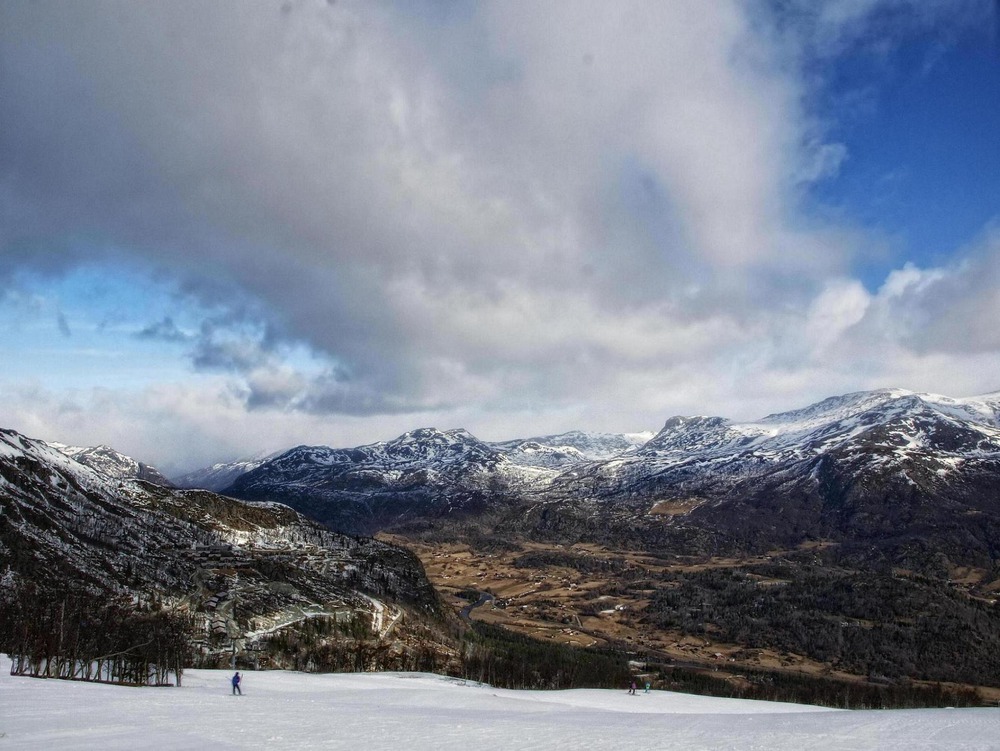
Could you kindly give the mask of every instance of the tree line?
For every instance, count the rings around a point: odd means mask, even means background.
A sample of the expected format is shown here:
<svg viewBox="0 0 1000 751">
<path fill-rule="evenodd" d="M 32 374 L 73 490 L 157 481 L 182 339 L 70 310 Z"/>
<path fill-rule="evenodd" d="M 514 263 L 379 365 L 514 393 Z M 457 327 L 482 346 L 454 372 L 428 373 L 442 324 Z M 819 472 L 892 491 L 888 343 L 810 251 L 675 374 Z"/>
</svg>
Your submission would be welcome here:
<svg viewBox="0 0 1000 751">
<path fill-rule="evenodd" d="M 181 685 L 184 666 L 190 662 L 190 619 L 153 602 L 137 604 L 131 599 L 80 591 L 54 592 L 31 583 L 7 589 L 0 602 L 0 649 L 11 656 L 11 675 L 104 682 L 128 685 Z"/>
<path fill-rule="evenodd" d="M 522 689 L 621 688 L 628 685 L 631 678 L 625 653 L 617 650 L 597 650 L 543 641 L 516 633 L 497 625 L 474 621 L 461 640 L 460 649 L 460 675 L 464 678 L 503 688 Z"/>
</svg>

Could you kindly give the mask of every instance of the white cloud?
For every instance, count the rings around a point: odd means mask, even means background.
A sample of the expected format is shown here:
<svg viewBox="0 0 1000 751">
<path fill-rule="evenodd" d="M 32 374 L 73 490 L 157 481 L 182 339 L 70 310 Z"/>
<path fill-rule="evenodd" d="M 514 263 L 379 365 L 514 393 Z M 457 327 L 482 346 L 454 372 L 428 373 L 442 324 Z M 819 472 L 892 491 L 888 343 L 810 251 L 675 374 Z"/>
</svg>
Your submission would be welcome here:
<svg viewBox="0 0 1000 751">
<path fill-rule="evenodd" d="M 871 297 L 860 282 L 855 280 L 836 279 L 828 283 L 821 293 L 814 299 L 809 310 L 804 328 L 804 334 L 809 345 L 820 352 L 841 337 L 846 330 L 858 323 L 863 319 L 871 303 Z"/>
<path fill-rule="evenodd" d="M 111 264 L 123 258 L 163 275 L 221 316 L 192 341 L 194 363 L 223 375 L 193 378 L 190 388 L 159 386 L 119 399 L 77 395 L 64 413 L 54 393 L 32 404 L 18 383 L 11 416 L 44 436 L 87 443 L 85 426 L 124 449 L 176 452 L 165 461 L 184 464 L 196 454 L 248 453 L 321 434 L 319 413 L 336 415 L 337 428 L 323 439 L 343 444 L 431 422 L 480 428 L 495 437 L 573 427 L 640 429 L 660 422 L 663 410 L 751 415 L 866 385 L 944 383 L 939 351 L 981 359 L 1000 346 L 992 335 L 971 335 L 975 322 L 998 312 L 990 250 L 966 269 L 899 269 L 874 293 L 850 276 L 851 260 L 870 242 L 855 228 L 806 216 L 799 203 L 805 186 L 834 176 L 848 154 L 809 109 L 810 85 L 801 58 L 867 44 L 879 13 L 913 7 L 894 0 L 790 4 L 781 25 L 741 2 L 487 3 L 442 8 L 430 19 L 406 6 L 302 1 L 297 3 L 9 4 L 0 40 L 9 75 L 0 80 L 5 125 L 0 131 L 3 251 L 10 264 L 52 271 L 86 257 Z M 169 437 L 145 443 L 132 435 L 149 418 Z M 942 17 L 943 6 L 933 4 L 914 23 Z M 314 359 L 304 368 L 288 354 L 305 348 Z M 183 340 L 169 325 L 154 331 Z M 232 436 L 217 425 L 242 426 Z"/>
</svg>

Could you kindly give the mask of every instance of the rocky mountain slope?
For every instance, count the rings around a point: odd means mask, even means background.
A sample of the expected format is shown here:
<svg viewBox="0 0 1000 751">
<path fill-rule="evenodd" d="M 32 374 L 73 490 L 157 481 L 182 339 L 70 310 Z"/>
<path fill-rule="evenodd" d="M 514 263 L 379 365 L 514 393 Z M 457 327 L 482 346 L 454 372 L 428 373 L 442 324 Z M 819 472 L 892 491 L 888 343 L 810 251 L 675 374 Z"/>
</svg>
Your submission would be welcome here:
<svg viewBox="0 0 1000 751">
<path fill-rule="evenodd" d="M 247 500 L 279 500 L 336 529 L 364 535 L 412 520 L 450 516 L 465 517 L 491 510 L 497 499 L 520 498 L 524 493 L 544 487 L 567 468 L 636 451 L 653 434 L 572 433 L 491 443 L 482 441 L 463 429 L 443 431 L 430 427 L 406 433 L 395 439 L 349 449 L 335 449 L 323 446 L 300 446 L 260 464 L 235 478 L 230 486 L 219 490 Z"/>
<path fill-rule="evenodd" d="M 738 554 L 820 540 L 836 542 L 850 556 L 876 542 L 879 554 L 922 568 L 942 568 L 933 559 L 939 554 L 949 561 L 986 565 L 997 557 L 1000 523 L 1000 394 L 964 399 L 889 389 L 834 397 L 808 407 L 743 423 L 719 417 L 673 417 L 652 438 L 578 433 L 497 443 L 481 442 L 465 431 L 418 430 L 391 441 L 350 449 L 298 447 L 241 476 L 225 492 L 245 499 L 282 501 L 338 529 L 369 532 L 404 525 L 415 520 L 434 520 L 435 526 L 482 517 L 488 533 L 501 528 L 507 535 L 568 541 L 595 540 L 654 550 L 668 548 L 697 553 L 718 549 Z"/>
<path fill-rule="evenodd" d="M 219 462 L 208 467 L 193 471 L 174 478 L 173 483 L 177 488 L 201 489 L 218 492 L 230 486 L 240 476 L 255 469 L 267 461 L 278 456 L 283 452 L 271 452 L 229 462 Z"/>
<path fill-rule="evenodd" d="M 809 540 L 830 540 L 855 553 L 877 542 L 878 554 L 922 568 L 935 565 L 932 559 L 941 555 L 954 562 L 989 566 L 1000 552 L 1000 483 L 1000 394 L 964 400 L 892 389 L 837 396 L 806 408 L 744 423 L 705 417 L 671 418 L 658 434 L 633 455 L 573 468 L 559 475 L 538 498 L 541 515 L 583 528 L 596 516 L 622 534 L 641 537 L 646 546 L 659 544 L 716 547 L 737 553 L 798 545 Z"/>
<path fill-rule="evenodd" d="M 112 473 L 108 476 L 52 447 L 9 430 L 0 430 L 0 575 L 8 588 L 30 583 L 45 588 L 83 588 L 90 592 L 160 600 L 193 616 L 203 661 L 253 649 L 270 635 L 324 615 L 329 622 L 344 623 L 378 638 L 403 634 L 405 621 L 440 615 L 440 605 L 416 558 L 406 550 L 370 539 L 358 539 L 330 531 L 279 504 L 251 504 L 203 491 L 180 491 Z"/>
<path fill-rule="evenodd" d="M 240 476 L 224 493 L 248 500 L 279 500 L 335 528 L 352 533 L 371 533 L 410 518 L 474 513 L 486 510 L 494 498 L 513 495 L 555 477 L 555 471 L 513 461 L 504 452 L 462 430 L 441 431 L 431 428 L 409 432 L 393 440 L 349 449 L 334 449 L 322 446 L 299 446 Z"/>
<path fill-rule="evenodd" d="M 608 460 L 635 451 L 653 437 L 653 433 L 620 434 L 616 433 L 592 433 L 581 431 L 573 431 L 562 434 L 498 442 L 490 445 L 502 452 L 515 464 L 553 469 L 559 469 L 590 461 Z"/>
<path fill-rule="evenodd" d="M 95 447 L 74 447 L 52 441 L 49 445 L 78 462 L 93 469 L 106 478 L 124 480 L 138 479 L 165 487 L 174 487 L 172 483 L 155 467 L 138 461 L 111 448 L 103 445 Z"/>
</svg>

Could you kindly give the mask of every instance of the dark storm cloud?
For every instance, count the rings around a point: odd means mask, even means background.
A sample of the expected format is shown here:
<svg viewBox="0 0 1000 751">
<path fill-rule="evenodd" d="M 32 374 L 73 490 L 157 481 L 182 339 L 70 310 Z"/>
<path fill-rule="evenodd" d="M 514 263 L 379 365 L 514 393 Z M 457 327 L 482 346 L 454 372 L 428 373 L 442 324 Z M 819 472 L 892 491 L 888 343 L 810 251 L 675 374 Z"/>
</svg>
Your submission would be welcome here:
<svg viewBox="0 0 1000 751">
<path fill-rule="evenodd" d="M 53 270 L 118 250 L 174 275 L 206 302 L 227 305 L 233 298 L 215 299 L 220 279 L 262 301 L 257 314 L 265 319 L 279 309 L 288 335 L 365 364 L 396 359 L 400 344 L 390 306 L 383 304 L 387 271 L 396 267 L 415 243 L 393 219 L 384 191 L 362 178 L 383 144 L 367 144 L 367 123 L 359 121 L 367 85 L 356 59 L 351 40 L 360 22 L 322 9 L 291 31 L 273 3 L 258 5 L 182 3 L 161 6 L 126 3 L 14 3 L 4 6 L 2 101 L 3 186 L 9 193 L 2 232 L 6 268 L 29 265 Z M 215 352 L 206 343 L 196 360 L 207 367 L 242 356 Z M 341 79 L 351 86 L 345 101 L 336 100 Z M 312 40 L 309 24 L 321 25 Z M 296 40 L 308 46 L 297 54 Z"/>
<path fill-rule="evenodd" d="M 253 410 L 268 409 L 291 410 L 311 415 L 342 415 L 356 417 L 383 415 L 414 414 L 444 409 L 454 405 L 443 403 L 429 403 L 388 395 L 387 391 L 353 379 L 345 371 L 334 369 L 308 377 L 289 368 L 259 368 L 248 379 L 247 408 Z"/>
</svg>

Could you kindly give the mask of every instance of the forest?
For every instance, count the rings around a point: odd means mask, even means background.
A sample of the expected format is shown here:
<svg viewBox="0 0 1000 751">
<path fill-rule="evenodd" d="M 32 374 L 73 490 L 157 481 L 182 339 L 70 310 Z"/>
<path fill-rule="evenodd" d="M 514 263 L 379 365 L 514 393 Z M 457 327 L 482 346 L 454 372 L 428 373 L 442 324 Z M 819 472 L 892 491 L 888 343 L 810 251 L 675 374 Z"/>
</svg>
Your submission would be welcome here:
<svg viewBox="0 0 1000 751">
<path fill-rule="evenodd" d="M 908 679 L 1000 686 L 1000 608 L 931 579 L 888 571 L 854 571 L 776 561 L 768 564 L 670 574 L 657 581 L 644 617 L 655 627 L 709 636 L 715 641 L 741 645 L 747 649 L 766 648 L 804 656 L 838 669 L 876 680 Z"/>
<path fill-rule="evenodd" d="M 29 584 L 5 589 L 0 609 L 0 650 L 10 655 L 12 662 L 11 674 L 134 685 L 181 685 L 184 667 L 191 662 L 191 622 L 182 615 L 168 610 L 154 602 L 136 603 L 130 598 L 111 598 L 82 590 L 57 592 Z"/>
</svg>

